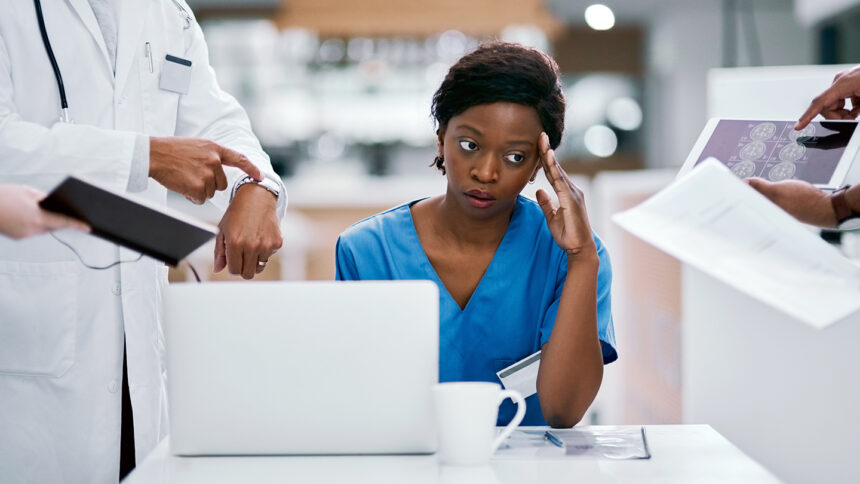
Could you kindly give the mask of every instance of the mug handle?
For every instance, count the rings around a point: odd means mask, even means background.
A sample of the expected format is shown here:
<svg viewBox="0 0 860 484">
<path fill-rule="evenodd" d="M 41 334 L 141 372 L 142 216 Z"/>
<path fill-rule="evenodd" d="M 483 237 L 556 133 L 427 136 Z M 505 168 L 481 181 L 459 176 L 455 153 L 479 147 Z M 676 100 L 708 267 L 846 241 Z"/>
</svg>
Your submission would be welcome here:
<svg viewBox="0 0 860 484">
<path fill-rule="evenodd" d="M 524 417 L 526 409 L 526 404 L 524 398 L 518 391 L 512 390 L 501 390 L 499 396 L 499 405 L 507 398 L 510 398 L 517 406 L 516 414 L 509 424 L 508 424 L 494 441 L 491 448 L 491 453 L 494 453 L 498 448 L 512 433 L 522 421 Z"/>
</svg>

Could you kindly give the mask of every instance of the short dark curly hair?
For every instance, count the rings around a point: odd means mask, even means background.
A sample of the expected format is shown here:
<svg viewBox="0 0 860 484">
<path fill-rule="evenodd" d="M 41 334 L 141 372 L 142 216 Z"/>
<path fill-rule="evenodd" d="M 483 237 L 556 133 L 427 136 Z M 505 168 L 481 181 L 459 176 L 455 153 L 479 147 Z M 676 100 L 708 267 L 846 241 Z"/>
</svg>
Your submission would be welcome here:
<svg viewBox="0 0 860 484">
<path fill-rule="evenodd" d="M 519 44 L 495 41 L 482 44 L 474 51 L 464 56 L 451 67 L 442 83 L 433 96 L 431 111 L 439 129 L 444 129 L 451 118 L 474 106 L 499 102 L 512 102 L 535 108 L 541 121 L 543 129 L 548 135 L 550 147 L 554 149 L 560 144 L 564 127 L 565 102 L 557 64 L 551 57 L 536 49 L 526 47 Z M 443 160 L 437 157 L 433 164 L 444 173 Z"/>
</svg>

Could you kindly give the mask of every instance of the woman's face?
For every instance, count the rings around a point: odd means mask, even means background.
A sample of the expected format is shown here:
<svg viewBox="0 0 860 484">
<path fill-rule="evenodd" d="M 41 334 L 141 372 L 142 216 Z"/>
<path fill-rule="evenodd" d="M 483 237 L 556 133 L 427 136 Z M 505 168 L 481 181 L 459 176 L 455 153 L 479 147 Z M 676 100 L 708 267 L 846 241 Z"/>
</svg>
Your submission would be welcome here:
<svg viewBox="0 0 860 484">
<path fill-rule="evenodd" d="M 439 133 L 440 150 L 443 156 L 448 182 L 447 196 L 453 199 L 466 214 L 481 218 L 488 218 L 501 213 L 509 213 L 515 204 L 517 196 L 538 169 L 538 140 L 543 129 L 537 111 L 532 107 L 510 102 L 497 102 L 491 104 L 477 105 L 450 119 L 448 123 Z"/>
</svg>

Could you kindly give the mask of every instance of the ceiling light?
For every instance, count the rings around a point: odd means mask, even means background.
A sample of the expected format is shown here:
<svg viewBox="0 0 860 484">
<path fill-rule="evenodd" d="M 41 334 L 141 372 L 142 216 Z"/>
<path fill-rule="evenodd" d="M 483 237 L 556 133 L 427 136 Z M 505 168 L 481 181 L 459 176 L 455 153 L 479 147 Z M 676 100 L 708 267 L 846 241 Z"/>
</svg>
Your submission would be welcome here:
<svg viewBox="0 0 860 484">
<path fill-rule="evenodd" d="M 587 150 L 594 155 L 603 158 L 608 157 L 615 153 L 617 146 L 617 138 L 614 132 L 608 127 L 604 125 L 594 125 L 587 129 L 584 135 L 584 143 Z"/>
<path fill-rule="evenodd" d="M 605 5 L 601 4 L 593 4 L 586 8 L 585 13 L 585 20 L 589 27 L 596 30 L 609 30 L 615 25 L 615 16 L 611 9 Z"/>
</svg>

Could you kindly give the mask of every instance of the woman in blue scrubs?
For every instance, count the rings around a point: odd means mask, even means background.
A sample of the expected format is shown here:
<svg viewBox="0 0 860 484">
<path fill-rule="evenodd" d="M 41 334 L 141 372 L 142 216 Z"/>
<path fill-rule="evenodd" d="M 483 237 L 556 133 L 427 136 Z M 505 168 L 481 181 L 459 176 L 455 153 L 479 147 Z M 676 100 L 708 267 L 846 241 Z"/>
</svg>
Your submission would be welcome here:
<svg viewBox="0 0 860 484">
<path fill-rule="evenodd" d="M 565 175 L 553 154 L 563 135 L 565 103 L 555 62 L 541 52 L 515 44 L 496 42 L 483 45 L 454 64 L 433 98 L 432 112 L 438 127 L 438 155 L 433 163 L 447 178 L 446 193 L 410 202 L 357 223 L 339 236 L 336 252 L 338 280 L 428 279 L 437 283 L 440 295 L 440 381 L 499 381 L 495 372 L 542 349 L 536 396 L 528 397 L 524 425 L 572 426 L 578 423 L 600 389 L 604 365 L 617 359 L 610 303 L 611 270 L 608 252 L 590 228 L 582 193 Z M 557 205 L 543 189 L 537 192 L 537 203 L 518 194 L 542 169 L 558 199 Z M 515 406 L 507 400 L 500 410 L 498 424 L 506 424 L 514 416 Z"/>
</svg>

